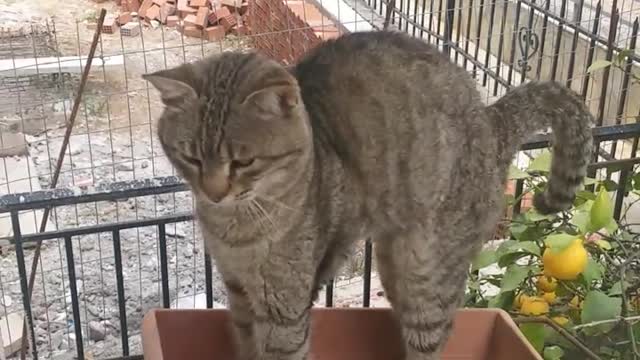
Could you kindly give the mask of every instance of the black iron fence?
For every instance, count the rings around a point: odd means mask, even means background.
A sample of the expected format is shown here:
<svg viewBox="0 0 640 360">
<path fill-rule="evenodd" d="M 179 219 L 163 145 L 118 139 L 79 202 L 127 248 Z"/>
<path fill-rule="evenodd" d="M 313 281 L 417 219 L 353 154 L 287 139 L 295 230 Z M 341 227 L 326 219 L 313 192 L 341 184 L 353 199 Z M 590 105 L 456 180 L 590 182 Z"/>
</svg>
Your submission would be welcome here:
<svg viewBox="0 0 640 360">
<path fill-rule="evenodd" d="M 182 276 L 182 270 L 175 268 L 178 247 L 190 237 L 197 241 L 196 231 L 186 235 L 168 231 L 177 224 L 192 223 L 192 213 L 174 206 L 164 212 L 154 211 L 153 215 L 134 219 L 113 218 L 90 225 L 80 224 L 39 232 L 24 232 L 25 220 L 20 216 L 25 212 L 47 209 L 54 215 L 66 208 L 93 207 L 99 218 L 101 211 L 97 203 L 121 204 L 135 208 L 148 206 L 142 199 L 180 196 L 187 193 L 184 184 L 175 176 L 111 183 L 95 187 L 55 189 L 0 196 L 0 212 L 10 216 L 12 233 L 8 240 L 13 249 L 6 255 L 16 259 L 20 306 L 10 305 L 6 299 L 0 298 L 5 314 L 12 308 L 25 319 L 31 358 L 56 358 L 56 348 L 65 348 L 57 355 L 72 354 L 78 358 L 140 358 L 139 325 L 141 316 L 150 306 L 169 307 L 181 296 L 171 285 L 172 279 Z M 632 17 L 634 8 L 619 11 L 617 2 L 613 0 L 606 12 L 602 3 L 592 4 L 562 0 L 555 4 L 550 1 L 443 0 L 367 0 L 354 8 L 357 12 L 377 14 L 381 19 L 371 19 L 372 23 L 386 24 L 437 45 L 455 61 L 472 73 L 490 101 L 510 88 L 530 79 L 553 79 L 562 81 L 580 93 L 596 115 L 599 127 L 593 130 L 599 149 L 597 162 L 590 166 L 593 171 L 605 168 L 621 169 L 614 213 L 619 216 L 626 194 L 625 179 L 640 160 L 636 157 L 640 127 L 637 120 L 640 103 L 640 90 L 631 76 L 640 64 L 640 57 L 635 51 L 639 20 Z M 62 299 L 32 298 L 28 296 L 30 271 L 29 260 L 33 260 L 32 245 L 39 242 L 59 249 L 59 279 L 65 292 Z M 140 252 L 148 248 L 154 271 L 153 296 L 141 308 L 125 286 L 132 281 L 141 282 L 135 296 L 143 297 L 142 277 L 135 278 L 128 273 L 131 267 L 130 254 L 122 250 L 127 246 L 138 246 L 138 263 L 142 262 Z M 213 285 L 216 275 L 208 255 L 194 247 L 193 273 L 204 272 L 201 282 L 193 281 L 193 294 L 204 291 L 206 308 L 214 307 L 218 295 Z M 89 325 L 90 319 L 116 319 L 114 324 L 107 324 L 116 336 L 116 348 L 97 355 L 88 348 L 94 338 L 105 338 Z M 114 299 L 113 304 L 104 301 L 105 296 L 93 297 L 83 286 L 84 266 L 99 266 L 102 290 Z M 372 259 L 372 245 L 364 245 L 362 306 L 370 306 Z M 92 262 L 82 258 L 84 244 L 95 242 L 98 235 L 98 245 L 108 255 Z M 608 67 L 597 73 L 587 73 L 587 69 L 598 60 L 613 60 L 625 54 L 621 68 Z M 66 347 L 54 346 L 50 333 L 60 322 L 65 328 Z M 526 151 L 544 148 L 548 145 L 547 135 L 535 135 L 521 150 Z M 49 308 L 54 301 L 61 301 L 65 310 L 62 319 L 51 319 Z M 333 307 L 335 295 L 333 283 L 326 287 L 325 304 Z M 100 300 L 102 310 L 95 313 L 87 309 Z M 516 182 L 516 199 L 523 190 L 523 182 Z M 39 276 L 43 282 L 48 279 L 41 264 Z M 5 284 L 0 276 L 0 295 L 5 293 Z M 137 232 L 136 236 L 123 236 L 130 231 Z M 110 268 L 108 275 L 103 275 L 102 268 Z M 38 292 L 47 293 L 43 283 Z M 103 314 L 112 310 L 112 317 Z"/>
<path fill-rule="evenodd" d="M 27 252 L 26 248 L 30 243 L 62 240 L 66 259 L 67 280 L 69 285 L 75 343 L 75 354 L 80 360 L 85 358 L 86 332 L 80 309 L 81 299 L 77 285 L 77 256 L 74 252 L 73 240 L 87 234 L 110 233 L 113 250 L 115 270 L 118 313 L 118 331 L 120 338 L 122 359 L 139 358 L 131 355 L 129 333 L 127 299 L 124 287 L 121 232 L 128 229 L 155 227 L 157 231 L 157 244 L 160 267 L 161 300 L 156 306 L 169 308 L 171 303 L 167 247 L 167 225 L 180 222 L 192 221 L 192 213 L 179 213 L 147 219 L 133 220 L 28 234 L 21 234 L 20 211 L 40 209 L 118 200 L 186 191 L 184 185 L 177 177 L 165 177 L 129 182 L 119 182 L 79 190 L 65 189 L 46 190 L 32 193 L 6 195 L 0 198 L 0 213 L 10 213 L 14 235 L 10 241 L 15 248 L 22 294 L 28 294 Z M 640 124 L 632 124 L 598 128 L 594 129 L 594 137 L 599 142 L 635 139 L 640 135 Z M 362 301 L 363 306 L 368 307 L 370 298 L 372 253 L 371 244 L 367 243 L 365 250 Z M 211 262 L 209 256 L 204 253 L 206 294 L 206 308 L 212 308 L 214 303 L 213 299 Z M 31 339 L 36 339 L 33 309 L 34 305 L 28 296 L 22 296 L 22 302 L 28 330 Z M 591 165 L 592 169 L 612 167 L 630 169 L 640 161 L 640 157 L 621 160 L 610 160 Z M 539 135 L 523 146 L 522 150 L 540 149 L 548 146 L 548 138 L 543 135 Z M 620 179 L 621 188 L 616 197 L 616 213 L 619 214 L 625 194 L 624 179 Z M 333 306 L 333 284 L 328 284 L 326 291 L 326 306 Z M 30 353 L 33 358 L 38 358 L 38 345 L 31 344 Z"/>
</svg>

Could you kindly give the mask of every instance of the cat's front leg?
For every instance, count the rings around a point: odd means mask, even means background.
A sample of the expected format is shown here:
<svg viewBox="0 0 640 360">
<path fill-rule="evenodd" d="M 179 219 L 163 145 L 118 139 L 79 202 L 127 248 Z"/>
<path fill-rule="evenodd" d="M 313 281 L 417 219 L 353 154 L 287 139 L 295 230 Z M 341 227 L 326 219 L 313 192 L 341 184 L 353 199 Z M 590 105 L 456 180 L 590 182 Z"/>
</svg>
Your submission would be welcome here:
<svg viewBox="0 0 640 360">
<path fill-rule="evenodd" d="M 310 313 L 313 282 L 309 278 L 309 282 L 300 280 L 306 277 L 293 274 L 286 279 L 282 279 L 276 282 L 265 282 L 260 302 L 257 307 L 255 322 L 255 336 L 259 351 L 258 360 L 305 360 L 309 351 L 310 319 Z"/>
<path fill-rule="evenodd" d="M 232 327 L 235 345 L 237 360 L 254 360 L 257 356 L 257 350 L 254 333 L 255 316 L 251 307 L 251 304 L 247 294 L 241 286 L 233 282 L 225 281 L 229 305 L 231 313 Z"/>
</svg>

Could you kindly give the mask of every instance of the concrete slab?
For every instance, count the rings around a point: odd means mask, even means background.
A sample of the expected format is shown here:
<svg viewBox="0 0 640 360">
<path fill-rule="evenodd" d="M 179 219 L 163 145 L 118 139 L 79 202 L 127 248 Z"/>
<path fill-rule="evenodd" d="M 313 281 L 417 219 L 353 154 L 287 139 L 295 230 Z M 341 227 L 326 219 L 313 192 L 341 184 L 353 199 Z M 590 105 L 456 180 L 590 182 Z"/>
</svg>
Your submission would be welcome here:
<svg viewBox="0 0 640 360">
<path fill-rule="evenodd" d="M 17 313 L 12 313 L 5 317 L 0 317 L 0 339 L 2 342 L 3 350 L 0 354 L 0 360 L 4 360 L 6 357 L 10 357 L 18 351 L 20 350 L 23 324 L 24 320 L 22 315 Z"/>
<path fill-rule="evenodd" d="M 0 159 L 0 196 L 11 193 L 21 193 L 41 190 L 35 165 L 29 156 L 14 156 Z M 37 232 L 42 220 L 43 210 L 33 210 L 31 211 L 25 211 L 20 213 L 21 232 L 24 234 L 31 234 Z M 0 214 L 0 247 L 7 246 L 9 242 L 7 238 L 13 235 L 10 214 Z M 49 223 L 47 227 L 47 231 L 56 229 L 53 224 Z"/>
<path fill-rule="evenodd" d="M 7 132 L 3 132 L 0 136 L 0 157 L 17 156 L 24 156 L 28 154 L 27 142 L 26 142 L 24 134 L 19 132 L 15 133 Z"/>
</svg>

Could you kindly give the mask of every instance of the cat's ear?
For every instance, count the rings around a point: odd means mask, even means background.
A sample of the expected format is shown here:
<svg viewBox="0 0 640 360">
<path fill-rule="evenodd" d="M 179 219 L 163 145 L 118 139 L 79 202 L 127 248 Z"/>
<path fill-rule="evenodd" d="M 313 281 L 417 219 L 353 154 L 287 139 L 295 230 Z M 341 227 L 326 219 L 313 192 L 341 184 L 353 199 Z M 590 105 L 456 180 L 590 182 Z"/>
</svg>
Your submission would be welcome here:
<svg viewBox="0 0 640 360">
<path fill-rule="evenodd" d="M 273 114 L 281 114 L 286 115 L 299 104 L 300 100 L 299 92 L 297 86 L 292 84 L 290 85 L 279 85 L 270 87 L 256 91 L 247 96 L 243 102 L 243 105 L 248 105 L 255 106 L 261 110 Z"/>
<path fill-rule="evenodd" d="M 194 88 L 184 80 L 180 73 L 184 72 L 185 68 L 180 67 L 172 69 L 163 70 L 153 73 L 142 75 L 143 79 L 149 81 L 154 87 L 160 91 L 162 101 L 166 104 L 173 103 L 179 100 L 194 100 L 198 98 L 198 96 Z"/>
</svg>

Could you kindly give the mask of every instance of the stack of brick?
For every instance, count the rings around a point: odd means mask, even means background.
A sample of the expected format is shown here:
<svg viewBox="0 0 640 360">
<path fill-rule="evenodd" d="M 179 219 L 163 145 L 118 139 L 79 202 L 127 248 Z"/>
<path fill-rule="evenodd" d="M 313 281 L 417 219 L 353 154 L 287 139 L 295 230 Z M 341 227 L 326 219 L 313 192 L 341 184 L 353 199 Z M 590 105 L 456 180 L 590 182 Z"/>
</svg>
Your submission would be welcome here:
<svg viewBox="0 0 640 360">
<path fill-rule="evenodd" d="M 244 19 L 249 7 L 248 0 L 141 0 L 120 0 L 121 13 L 118 18 L 118 23 L 124 30 L 126 24 L 133 21 L 136 16 L 150 25 L 161 24 L 170 27 L 175 27 L 186 36 L 206 38 L 211 41 L 220 40 L 230 33 L 237 35 L 244 35 L 248 33 L 248 29 Z M 128 29 L 127 33 L 122 35 L 138 34 Z"/>
<path fill-rule="evenodd" d="M 335 23 L 321 12 L 317 5 L 308 0 L 252 0 L 247 16 L 248 24 L 253 32 L 253 43 L 254 47 L 269 56 L 286 64 L 293 64 L 310 49 L 328 39 L 339 36 L 339 30 Z"/>
</svg>

